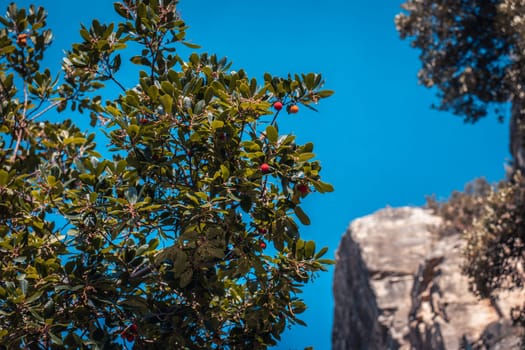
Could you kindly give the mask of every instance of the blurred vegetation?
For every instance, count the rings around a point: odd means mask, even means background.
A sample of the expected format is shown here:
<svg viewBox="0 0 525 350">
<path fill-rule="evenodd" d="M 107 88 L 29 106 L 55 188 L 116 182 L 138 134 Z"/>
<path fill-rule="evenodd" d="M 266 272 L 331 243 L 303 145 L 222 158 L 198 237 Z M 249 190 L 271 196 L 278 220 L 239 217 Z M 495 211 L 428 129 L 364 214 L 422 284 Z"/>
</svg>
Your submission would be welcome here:
<svg viewBox="0 0 525 350">
<path fill-rule="evenodd" d="M 497 297 L 498 292 L 505 290 L 524 290 L 525 272 L 525 224 L 524 220 L 525 206 L 525 179 L 517 172 L 510 181 L 504 180 L 494 185 L 490 185 L 484 178 L 477 179 L 466 185 L 464 191 L 454 191 L 447 201 L 439 202 L 433 197 L 427 198 L 427 207 L 443 218 L 444 222 L 437 229 L 440 236 L 461 234 L 466 242 L 464 251 L 465 259 L 463 271 L 470 279 L 471 290 L 477 295 L 484 298 L 491 297 Z M 525 302 L 522 308 L 518 307 L 512 310 L 512 317 L 514 322 L 525 327 Z"/>
<path fill-rule="evenodd" d="M 525 183 L 521 175 L 525 170 L 525 96 L 523 89 L 525 82 L 525 2 L 518 0 L 429 1 L 407 0 L 401 6 L 403 11 L 395 17 L 396 27 L 402 39 L 407 39 L 412 47 L 418 49 L 421 65 L 417 78 L 423 86 L 435 89 L 439 101 L 433 107 L 460 116 L 467 123 L 475 123 L 487 116 L 495 116 L 501 121 L 510 113 L 510 134 L 509 146 L 512 157 L 508 181 L 503 181 L 491 187 L 482 179 L 474 181 L 462 192 L 454 192 L 448 202 L 440 203 L 431 198 L 427 205 L 444 218 L 445 223 L 441 229 L 441 234 L 463 233 L 466 241 L 464 272 L 471 278 L 472 290 L 480 296 L 491 296 L 499 289 L 523 289 L 525 255 L 524 246 L 525 242 L 523 222 L 525 218 Z M 514 320 L 525 326 L 524 308 L 514 310 Z"/>
</svg>

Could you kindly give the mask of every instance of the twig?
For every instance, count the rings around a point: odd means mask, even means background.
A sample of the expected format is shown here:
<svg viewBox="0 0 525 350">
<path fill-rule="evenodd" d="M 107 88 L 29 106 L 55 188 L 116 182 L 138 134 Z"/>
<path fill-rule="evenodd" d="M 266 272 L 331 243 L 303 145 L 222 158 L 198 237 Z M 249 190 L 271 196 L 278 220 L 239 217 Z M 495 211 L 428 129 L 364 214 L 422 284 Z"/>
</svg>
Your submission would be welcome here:
<svg viewBox="0 0 525 350">
<path fill-rule="evenodd" d="M 30 121 L 33 121 L 45 113 L 58 105 L 64 101 L 56 101 L 54 102 L 45 108 L 30 119 Z"/>
</svg>

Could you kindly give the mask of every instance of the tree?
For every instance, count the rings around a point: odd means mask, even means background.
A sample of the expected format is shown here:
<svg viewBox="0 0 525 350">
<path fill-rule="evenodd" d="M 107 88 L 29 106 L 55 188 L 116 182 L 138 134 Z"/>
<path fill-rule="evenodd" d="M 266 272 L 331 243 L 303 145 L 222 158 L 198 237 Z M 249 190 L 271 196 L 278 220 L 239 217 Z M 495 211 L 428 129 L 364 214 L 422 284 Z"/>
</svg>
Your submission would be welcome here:
<svg viewBox="0 0 525 350">
<path fill-rule="evenodd" d="M 448 205 L 441 207 L 456 215 L 455 223 L 465 235 L 466 241 L 464 272 L 471 278 L 471 286 L 474 292 L 483 297 L 496 296 L 500 288 L 523 289 L 525 278 L 523 267 L 525 263 L 525 225 L 523 214 L 525 206 L 525 182 L 522 176 L 525 170 L 525 28 L 525 2 L 517 0 L 477 0 L 469 1 L 409 0 L 401 6 L 406 11 L 396 17 L 396 26 L 402 38 L 410 38 L 412 46 L 421 50 L 422 67 L 419 73 L 419 80 L 424 86 L 437 88 L 440 103 L 437 109 L 450 111 L 473 123 L 494 111 L 501 116 L 500 109 L 511 104 L 510 137 L 510 150 L 513 157 L 513 173 L 509 178 L 488 191 L 485 187 L 481 193 L 466 193 L 452 198 Z M 514 320 L 525 326 L 525 305 L 512 311 Z"/>
<path fill-rule="evenodd" d="M 424 86 L 437 88 L 440 104 L 435 108 L 451 111 L 455 114 L 463 117 L 465 121 L 473 123 L 486 116 L 494 109 L 499 118 L 503 118 L 502 110 L 510 103 L 512 107 L 510 124 L 511 130 L 510 149 L 515 169 L 525 170 L 525 149 L 524 145 L 525 131 L 525 95 L 522 90 L 525 85 L 525 23 L 523 19 L 525 3 L 515 0 L 479 0 L 469 1 L 409 0 L 402 5 L 405 12 L 396 16 L 396 26 L 402 38 L 411 38 L 411 46 L 420 49 L 422 66 L 418 74 L 419 80 Z"/>
<path fill-rule="evenodd" d="M 69 348 L 257 349 L 276 344 L 287 325 L 304 323 L 297 316 L 307 308 L 299 297 L 302 287 L 333 262 L 322 258 L 328 248 L 316 249 L 314 242 L 300 239 L 300 226 L 311 223 L 300 204 L 313 192 L 332 192 L 332 186 L 320 180 L 320 161 L 314 160 L 313 143 L 297 144 L 293 135 L 279 133 L 278 121 L 286 110 L 296 113 L 298 106 L 314 109 L 312 105 L 333 93 L 322 89 L 323 77 L 313 73 L 278 78 L 265 73 L 262 85 L 241 70 L 230 71 L 231 63 L 214 55 L 194 53 L 185 61 L 176 52 L 177 45 L 195 46 L 185 40 L 187 26 L 176 11 L 177 0 L 126 0 L 113 4 L 122 22 L 105 24 L 96 21 L 80 29 L 81 41 L 68 50 L 58 76 L 39 65 L 52 40 L 44 8 L 8 6 L 5 17 L 0 17 L 0 227 L 0 348 L 56 349 Z M 45 117 L 55 110 L 66 116 L 89 113 L 92 127 L 98 127 L 108 140 L 109 149 L 96 146 L 94 133 L 84 132 L 69 119 L 53 122 Z M 137 74 L 136 86 L 125 86 L 119 78 L 123 72 Z M 120 95 L 112 99 L 105 95 L 107 83 L 119 87 Z"/>
</svg>

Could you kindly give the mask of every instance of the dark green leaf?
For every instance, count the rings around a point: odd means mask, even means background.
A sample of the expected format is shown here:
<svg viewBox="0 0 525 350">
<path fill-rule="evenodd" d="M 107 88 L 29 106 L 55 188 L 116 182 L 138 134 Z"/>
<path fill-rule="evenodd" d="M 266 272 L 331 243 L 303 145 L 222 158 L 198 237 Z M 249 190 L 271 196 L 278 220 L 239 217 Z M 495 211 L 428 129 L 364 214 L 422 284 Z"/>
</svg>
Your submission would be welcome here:
<svg viewBox="0 0 525 350">
<path fill-rule="evenodd" d="M 295 206 L 294 211 L 296 215 L 303 225 L 310 225 L 310 220 L 309 218 L 303 210 L 299 206 Z"/>
<path fill-rule="evenodd" d="M 267 126 L 265 134 L 266 134 L 266 136 L 271 143 L 276 143 L 278 140 L 278 134 L 277 130 L 274 126 L 270 125 L 268 126 Z"/>
</svg>

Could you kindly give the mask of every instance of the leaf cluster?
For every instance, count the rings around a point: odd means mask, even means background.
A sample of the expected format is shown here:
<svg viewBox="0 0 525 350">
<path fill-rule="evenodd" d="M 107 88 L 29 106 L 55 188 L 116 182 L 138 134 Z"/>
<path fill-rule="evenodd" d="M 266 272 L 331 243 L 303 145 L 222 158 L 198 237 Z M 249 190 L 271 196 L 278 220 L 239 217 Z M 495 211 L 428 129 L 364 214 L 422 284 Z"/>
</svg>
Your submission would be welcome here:
<svg viewBox="0 0 525 350">
<path fill-rule="evenodd" d="M 0 93 L 2 97 L 0 133 L 0 348 L 60 349 L 65 348 L 129 348 L 224 349 L 261 348 L 276 344 L 286 326 L 305 323 L 298 317 L 307 308 L 300 296 L 302 287 L 333 262 L 324 258 L 328 248 L 317 249 L 314 241 L 301 240 L 300 227 L 311 223 L 301 204 L 314 193 L 332 192 L 332 186 L 322 181 L 320 162 L 315 159 L 313 143 L 297 144 L 294 134 L 280 132 L 278 121 L 286 115 L 271 109 L 276 100 L 287 106 L 298 104 L 310 108 L 334 92 L 322 89 L 322 75 L 313 73 L 275 77 L 266 73 L 261 84 L 241 69 L 233 72 L 229 61 L 211 54 L 192 54 L 186 61 L 176 54 L 177 45 L 195 46 L 185 41 L 186 26 L 176 10 L 177 0 L 125 0 L 114 5 L 123 22 L 104 24 L 94 19 L 90 27 L 80 27 L 80 41 L 65 53 L 61 75 L 40 69 L 39 62 L 52 37 L 45 25 L 46 14 L 42 8 L 19 9 L 11 3 L 5 17 L 0 17 Z M 110 147 L 102 150 L 94 143 L 95 135 L 80 130 L 70 119 L 52 123 L 43 117 L 53 110 L 66 114 L 89 112 L 92 125 L 100 127 Z M 136 66 L 136 85 L 126 86 L 119 76 Z M 109 82 L 120 88 L 120 95 L 112 99 L 103 94 Z"/>
<path fill-rule="evenodd" d="M 525 225 L 523 221 L 523 212 L 525 208 L 525 189 L 522 176 L 518 174 L 510 181 L 500 183 L 497 189 L 492 190 L 485 199 L 482 215 L 475 219 L 472 226 L 464 232 L 467 240 L 467 246 L 465 251 L 466 259 L 464 270 L 472 279 L 472 288 L 479 296 L 488 297 L 495 294 L 499 289 L 524 289 L 524 274 L 523 267 L 525 256 Z"/>
<path fill-rule="evenodd" d="M 439 203 L 432 198 L 428 199 L 427 206 L 444 219 L 444 224 L 438 228 L 440 235 L 461 234 L 466 242 L 464 252 L 465 260 L 463 271 L 470 279 L 471 290 L 480 297 L 496 297 L 501 290 L 523 290 L 525 277 L 523 269 L 525 256 L 525 225 L 523 221 L 523 213 L 525 209 L 525 186 L 523 177 L 518 173 L 509 181 L 502 181 L 494 186 L 487 183 L 482 177 L 467 185 L 464 192 L 455 191 L 447 202 Z M 525 306 L 513 309 L 512 314 L 515 322 L 525 327 L 523 316 Z"/>
<path fill-rule="evenodd" d="M 464 118 L 465 122 L 475 122 L 488 114 L 492 107 L 496 107 L 496 113 L 501 114 L 500 109 L 504 103 L 522 99 L 522 88 L 525 77 L 522 69 L 524 60 L 523 53 L 524 44 L 523 5 L 521 1 L 510 0 L 442 1 L 427 1 L 409 0 L 402 5 L 404 12 L 396 16 L 396 26 L 402 39 L 410 39 L 412 47 L 419 49 L 422 66 L 418 74 L 419 80 L 424 86 L 437 88 L 440 101 L 437 109 L 450 111 Z"/>
<path fill-rule="evenodd" d="M 487 196 L 492 191 L 493 187 L 485 178 L 481 177 L 474 180 L 466 184 L 463 191 L 453 191 L 449 198 L 445 201 L 438 201 L 433 195 L 426 198 L 427 202 L 425 206 L 443 219 L 443 223 L 436 228 L 440 237 L 452 235 L 461 234 L 466 230 L 471 228 L 474 221 L 482 215 Z"/>
</svg>

